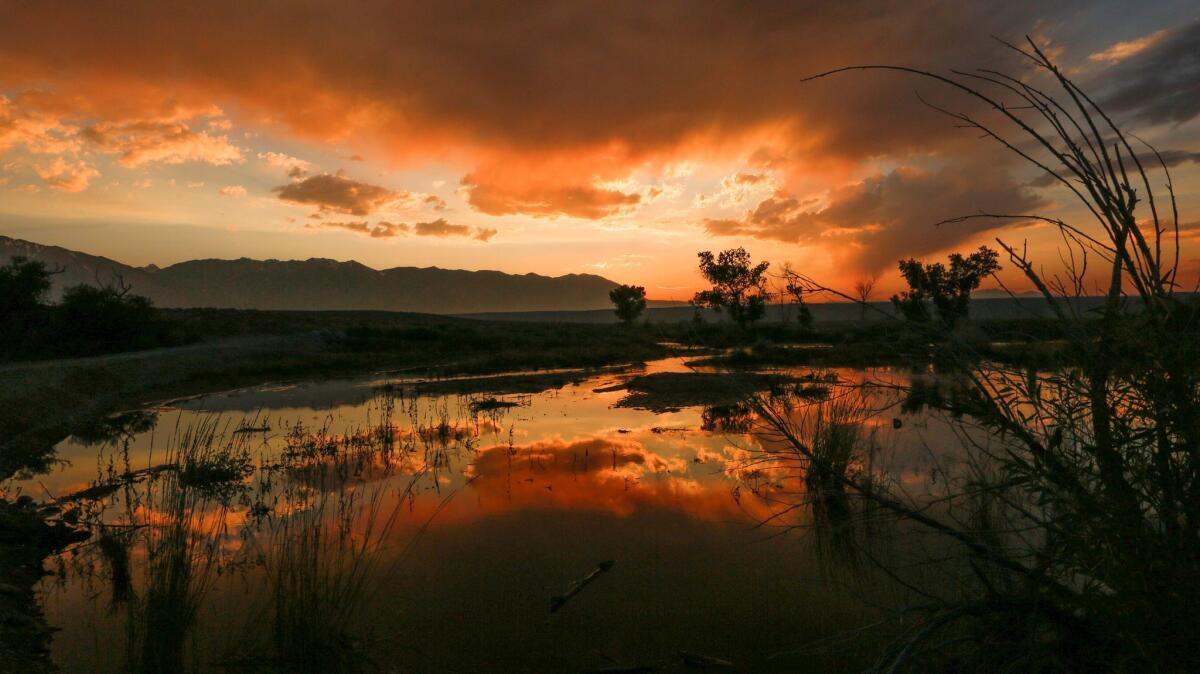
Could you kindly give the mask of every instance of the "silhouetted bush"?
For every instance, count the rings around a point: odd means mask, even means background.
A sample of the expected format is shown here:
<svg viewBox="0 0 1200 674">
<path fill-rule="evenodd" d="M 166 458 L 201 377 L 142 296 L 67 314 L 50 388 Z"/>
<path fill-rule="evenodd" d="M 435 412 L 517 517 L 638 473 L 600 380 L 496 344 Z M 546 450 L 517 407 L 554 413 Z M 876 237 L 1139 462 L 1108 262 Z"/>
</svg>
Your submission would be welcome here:
<svg viewBox="0 0 1200 674">
<path fill-rule="evenodd" d="M 54 271 L 49 270 L 44 263 L 15 256 L 0 272 L 0 360 L 59 356 L 64 357 L 85 356 L 166 346 L 184 342 L 182 332 L 155 309 L 148 298 L 130 293 L 125 284 L 103 286 L 77 285 L 66 289 L 59 303 L 50 305 L 46 300 Z"/>
<path fill-rule="evenodd" d="M 6 358 L 25 352 L 36 343 L 36 339 L 44 330 L 47 319 L 47 310 L 44 299 L 51 286 L 51 273 L 43 262 L 31 260 L 18 256 L 11 259 L 7 265 L 0 269 L 0 348 Z"/>
<path fill-rule="evenodd" d="M 151 348 L 168 343 L 168 325 L 157 316 L 150 299 L 141 296 L 129 294 L 115 288 L 78 285 L 65 290 L 61 302 L 52 310 L 51 333 L 55 338 L 52 348 L 57 354 L 79 356 Z"/>
</svg>

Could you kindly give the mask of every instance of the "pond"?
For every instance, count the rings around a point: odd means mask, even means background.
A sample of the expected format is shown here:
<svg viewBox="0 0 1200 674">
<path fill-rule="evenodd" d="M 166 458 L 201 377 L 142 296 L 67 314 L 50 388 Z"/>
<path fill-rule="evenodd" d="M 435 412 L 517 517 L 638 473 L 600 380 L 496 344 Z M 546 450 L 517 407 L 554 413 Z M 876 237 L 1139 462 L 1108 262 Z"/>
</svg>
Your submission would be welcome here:
<svg viewBox="0 0 1200 674">
<path fill-rule="evenodd" d="M 57 627 L 52 658 L 66 671 L 334 671 L 636 671 L 637 666 L 675 669 L 730 662 L 752 671 L 857 671 L 870 662 L 843 647 L 796 649 L 873 620 L 871 602 L 826 577 L 815 562 L 810 535 L 790 527 L 772 494 L 785 478 L 756 459 L 763 439 L 745 424 L 747 411 L 733 404 L 655 406 L 633 403 L 621 385 L 632 377 L 692 371 L 682 359 L 670 359 L 627 370 L 530 376 L 423 382 L 383 377 L 262 386 L 170 402 L 125 415 L 92 436 L 61 442 L 57 470 L 8 488 L 76 507 L 97 535 L 47 564 L 55 572 L 39 586 L 47 621 Z M 902 416 L 886 400 L 871 419 L 898 482 L 918 487 L 929 475 L 931 438 L 942 433 L 927 419 Z M 808 381 L 895 381 L 905 375 L 884 369 L 784 373 Z"/>
</svg>

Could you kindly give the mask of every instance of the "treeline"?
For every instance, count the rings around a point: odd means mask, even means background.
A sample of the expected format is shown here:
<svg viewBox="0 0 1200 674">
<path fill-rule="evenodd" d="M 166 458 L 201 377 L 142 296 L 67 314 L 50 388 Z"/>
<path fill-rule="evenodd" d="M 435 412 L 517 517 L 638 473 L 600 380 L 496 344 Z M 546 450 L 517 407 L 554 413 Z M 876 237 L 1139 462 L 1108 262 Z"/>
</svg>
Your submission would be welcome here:
<svg viewBox="0 0 1200 674">
<path fill-rule="evenodd" d="M 87 356 L 175 345 L 188 341 L 182 329 L 163 316 L 148 298 L 131 293 L 120 277 L 115 277 L 109 284 L 96 286 L 81 284 L 66 288 L 58 302 L 48 301 L 52 277 L 63 270 L 50 270 L 44 263 L 17 256 L 0 269 L 0 361 L 34 358 Z"/>
<path fill-rule="evenodd" d="M 766 317 L 766 309 L 773 302 L 791 305 L 795 310 L 795 319 L 800 328 L 811 328 L 814 320 L 805 300 L 811 296 L 833 296 L 860 304 L 863 322 L 878 278 L 874 277 L 858 281 L 853 297 L 820 285 L 787 265 L 773 278 L 784 287 L 774 294 L 768 287 L 770 263 L 765 261 L 754 263 L 745 248 L 738 247 L 715 254 L 709 251 L 698 252 L 700 274 L 711 284 L 711 288 L 697 292 L 689 303 L 697 309 L 708 309 L 727 315 L 740 330 L 745 331 Z M 926 264 L 914 259 L 899 260 L 898 268 L 909 288 L 889 298 L 896 314 L 906 322 L 939 332 L 951 330 L 962 320 L 968 318 L 971 293 L 979 287 L 984 279 L 1000 270 L 997 252 L 983 245 L 970 255 L 951 253 L 946 266 L 941 263 Z M 623 323 L 633 324 L 644 311 L 646 306 L 644 286 L 621 285 L 609 294 L 616 314 Z"/>
</svg>

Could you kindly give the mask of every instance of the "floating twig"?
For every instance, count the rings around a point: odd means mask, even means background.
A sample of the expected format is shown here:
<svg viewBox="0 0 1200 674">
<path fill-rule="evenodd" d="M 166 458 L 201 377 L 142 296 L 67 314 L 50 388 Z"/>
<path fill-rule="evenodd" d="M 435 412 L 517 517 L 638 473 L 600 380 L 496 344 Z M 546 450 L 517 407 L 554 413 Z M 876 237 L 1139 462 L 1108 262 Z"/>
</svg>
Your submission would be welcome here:
<svg viewBox="0 0 1200 674">
<path fill-rule="evenodd" d="M 575 582 L 562 594 L 551 598 L 551 602 L 550 613 L 556 612 L 568 601 L 584 589 L 587 585 L 591 583 L 601 575 L 611 569 L 615 563 L 613 560 L 608 560 L 599 563 L 594 569 L 581 579 Z"/>
</svg>

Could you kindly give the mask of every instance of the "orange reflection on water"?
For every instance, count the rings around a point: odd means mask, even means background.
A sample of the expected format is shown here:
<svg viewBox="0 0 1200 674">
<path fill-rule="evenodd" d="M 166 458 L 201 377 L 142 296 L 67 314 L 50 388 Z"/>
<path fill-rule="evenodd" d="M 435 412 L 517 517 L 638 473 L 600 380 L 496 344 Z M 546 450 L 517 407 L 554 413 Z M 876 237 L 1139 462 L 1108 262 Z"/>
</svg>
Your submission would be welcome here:
<svg viewBox="0 0 1200 674">
<path fill-rule="evenodd" d="M 746 500 L 740 504 L 734 494 L 734 484 L 719 474 L 689 472 L 689 462 L 678 456 L 666 456 L 647 449 L 640 441 L 627 438 L 592 437 L 569 440 L 554 438 L 523 445 L 496 445 L 480 450 L 465 472 L 476 508 L 458 508 L 457 517 L 471 517 L 503 511 L 525 509 L 561 509 L 600 511 L 625 518 L 641 508 L 658 508 L 687 513 L 702 519 L 721 519 L 762 513 L 748 513 Z"/>
</svg>

